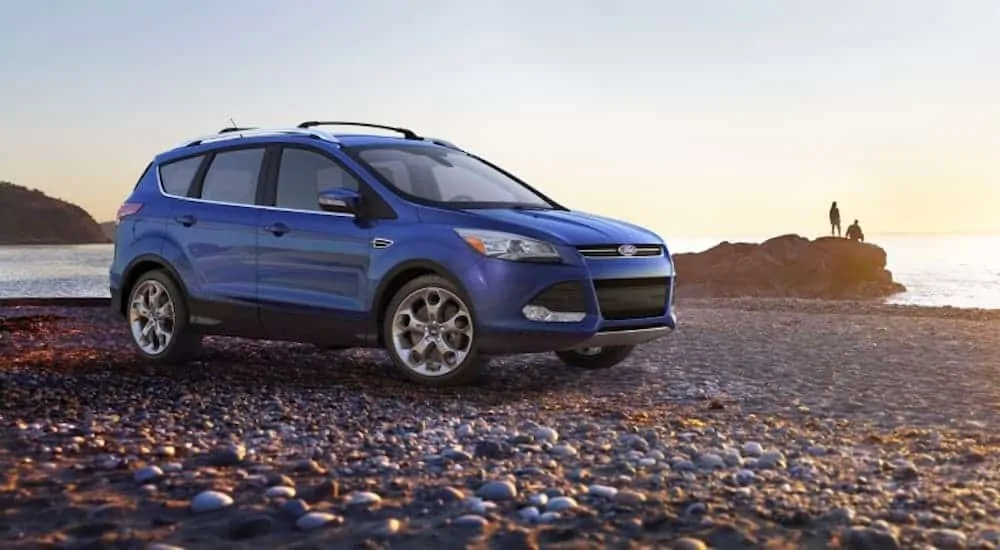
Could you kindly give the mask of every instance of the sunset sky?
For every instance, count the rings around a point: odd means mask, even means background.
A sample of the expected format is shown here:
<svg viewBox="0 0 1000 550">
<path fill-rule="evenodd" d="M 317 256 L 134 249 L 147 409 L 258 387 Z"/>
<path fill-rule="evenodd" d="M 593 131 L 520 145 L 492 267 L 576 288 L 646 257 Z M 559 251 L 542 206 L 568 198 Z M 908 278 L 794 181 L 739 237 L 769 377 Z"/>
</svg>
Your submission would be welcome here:
<svg viewBox="0 0 1000 550">
<path fill-rule="evenodd" d="M 825 232 L 828 204 L 837 199 L 846 222 L 859 217 L 866 232 L 1000 232 L 1000 1 L 973 1 L 630 1 L 506 0 L 502 2 L 370 0 L 164 2 L 47 0 L 6 4 L 0 11 L 0 180 L 9 180 L 82 205 L 100 221 L 110 219 L 151 156 L 185 138 L 218 130 L 234 118 L 240 125 L 287 126 L 312 118 L 363 120 L 407 126 L 423 134 L 447 138 L 502 165 L 571 207 L 635 221 L 670 236 L 800 233 L 812 236 Z"/>
</svg>

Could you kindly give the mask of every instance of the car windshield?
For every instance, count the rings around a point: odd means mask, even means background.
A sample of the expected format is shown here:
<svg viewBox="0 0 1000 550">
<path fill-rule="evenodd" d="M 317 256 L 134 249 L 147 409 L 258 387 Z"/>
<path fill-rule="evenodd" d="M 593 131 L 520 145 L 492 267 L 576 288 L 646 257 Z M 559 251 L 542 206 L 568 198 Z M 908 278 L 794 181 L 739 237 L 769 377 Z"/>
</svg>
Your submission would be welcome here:
<svg viewBox="0 0 1000 550">
<path fill-rule="evenodd" d="M 487 163 L 463 152 L 436 146 L 397 146 L 380 145 L 357 148 L 353 153 L 355 157 L 385 178 L 391 185 L 404 194 L 425 202 L 463 208 L 535 208 L 548 209 L 556 207 L 534 191 Z"/>
</svg>

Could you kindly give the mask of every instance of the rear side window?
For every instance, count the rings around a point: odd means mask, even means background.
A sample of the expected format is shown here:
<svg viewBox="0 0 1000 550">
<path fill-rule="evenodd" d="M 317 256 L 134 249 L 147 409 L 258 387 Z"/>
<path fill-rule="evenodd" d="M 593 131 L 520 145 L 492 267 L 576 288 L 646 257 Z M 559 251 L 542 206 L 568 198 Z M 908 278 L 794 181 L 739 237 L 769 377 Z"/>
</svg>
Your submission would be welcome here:
<svg viewBox="0 0 1000 550">
<path fill-rule="evenodd" d="M 168 163 L 160 166 L 159 171 L 164 192 L 169 195 L 182 196 L 187 196 L 195 176 L 203 160 L 203 156 L 197 156 Z"/>
<path fill-rule="evenodd" d="M 201 194 L 201 199 L 227 203 L 242 204 L 255 204 L 260 169 L 264 154 L 264 148 L 254 148 L 220 152 L 215 155 L 204 177 Z"/>
<path fill-rule="evenodd" d="M 338 164 L 324 155 L 298 148 L 285 148 L 282 152 L 278 174 L 275 206 L 285 208 L 300 210 L 320 210 L 317 201 L 319 193 L 331 189 L 341 187 L 357 191 L 359 187 L 358 180 Z"/>
</svg>

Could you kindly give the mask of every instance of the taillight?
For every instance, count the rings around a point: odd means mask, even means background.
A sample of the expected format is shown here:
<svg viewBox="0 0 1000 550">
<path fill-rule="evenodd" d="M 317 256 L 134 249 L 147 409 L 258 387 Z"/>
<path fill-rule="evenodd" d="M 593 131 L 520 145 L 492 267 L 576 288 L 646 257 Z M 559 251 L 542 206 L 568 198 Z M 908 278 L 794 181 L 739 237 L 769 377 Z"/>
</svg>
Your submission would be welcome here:
<svg viewBox="0 0 1000 550">
<path fill-rule="evenodd" d="M 125 217 L 138 213 L 142 207 L 142 203 L 132 202 L 124 202 L 119 208 L 116 215 L 116 225 Z"/>
</svg>

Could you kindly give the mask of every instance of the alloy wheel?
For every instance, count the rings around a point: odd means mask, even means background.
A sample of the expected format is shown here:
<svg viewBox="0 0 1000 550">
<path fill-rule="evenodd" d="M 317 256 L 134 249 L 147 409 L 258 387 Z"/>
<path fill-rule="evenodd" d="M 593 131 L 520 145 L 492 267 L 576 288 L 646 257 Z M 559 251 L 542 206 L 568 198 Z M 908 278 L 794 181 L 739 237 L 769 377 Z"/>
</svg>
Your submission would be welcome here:
<svg viewBox="0 0 1000 550">
<path fill-rule="evenodd" d="M 133 292 L 129 313 L 129 323 L 134 341 L 143 352 L 151 356 L 161 355 L 168 347 L 174 338 L 175 318 L 175 308 L 173 300 L 165 286 L 158 281 L 150 279 L 140 283 Z"/>
<path fill-rule="evenodd" d="M 405 365 L 414 372 L 423 376 L 433 377 L 444 376 L 459 367 L 471 353 L 474 334 L 472 318 L 469 308 L 455 293 L 440 287 L 425 287 L 412 292 L 403 299 L 392 315 L 392 344 L 396 353 Z"/>
</svg>

